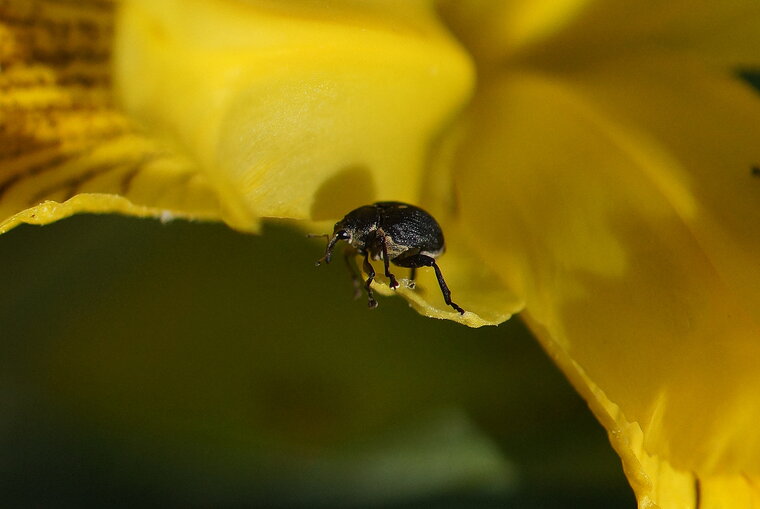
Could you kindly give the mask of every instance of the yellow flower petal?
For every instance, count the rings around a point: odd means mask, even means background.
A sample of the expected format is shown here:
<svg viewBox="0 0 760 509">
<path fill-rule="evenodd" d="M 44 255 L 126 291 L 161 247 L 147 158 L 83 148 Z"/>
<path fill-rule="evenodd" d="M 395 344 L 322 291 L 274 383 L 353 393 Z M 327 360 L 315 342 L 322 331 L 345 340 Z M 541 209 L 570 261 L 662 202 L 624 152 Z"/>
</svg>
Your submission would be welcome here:
<svg viewBox="0 0 760 509">
<path fill-rule="evenodd" d="M 78 211 L 117 211 L 131 214 L 221 218 L 237 228 L 254 229 L 260 217 L 335 219 L 354 207 L 380 198 L 411 201 L 428 207 L 445 226 L 450 252 L 441 264 L 455 300 L 471 312 L 461 317 L 444 305 L 431 271 L 422 272 L 417 291 L 400 290 L 421 313 L 477 326 L 500 321 L 527 305 L 527 318 L 550 353 L 589 402 L 610 435 L 642 506 L 745 505 L 757 502 L 760 473 L 760 406 L 753 404 L 760 385 L 759 321 L 760 187 L 751 170 L 759 164 L 759 98 L 737 80 L 713 74 L 729 65 L 758 66 L 760 6 L 747 0 L 704 4 L 575 0 L 468 4 L 443 2 L 442 13 L 475 56 L 483 82 L 468 120 L 455 131 L 460 148 L 454 157 L 431 155 L 434 141 L 467 100 L 474 86 L 471 60 L 441 25 L 431 2 L 335 2 L 329 13 L 307 0 L 282 3 L 273 1 L 125 0 L 118 15 L 115 64 L 119 102 L 161 140 L 146 140 L 113 106 L 110 93 L 111 9 L 106 2 L 26 2 L 10 1 L 0 20 L 1 89 L 0 232 L 22 222 L 48 222 Z"/>
<path fill-rule="evenodd" d="M 454 32 L 483 67 L 482 71 L 488 71 L 488 67 L 503 65 L 507 58 L 514 57 L 553 36 L 582 13 L 593 0 L 507 0 L 503 1 L 485 0 L 472 0 L 465 2 L 458 0 L 444 0 L 439 3 L 439 11 Z"/>
<path fill-rule="evenodd" d="M 750 176 L 750 163 L 758 158 L 760 102 L 741 82 L 712 76 L 687 61 L 647 59 L 560 75 L 515 72 L 486 83 L 472 114 L 470 136 L 462 145 L 456 174 L 463 223 L 468 225 L 471 242 L 491 266 L 509 267 L 503 277 L 526 301 L 527 315 L 544 343 L 610 430 L 640 501 L 662 503 L 671 487 L 668 480 L 658 478 L 660 470 L 688 477 L 691 489 L 697 474 L 702 489 L 718 484 L 722 476 L 760 475 L 760 405 L 754 404 L 760 387 L 757 267 L 745 265 L 758 257 L 759 183 Z"/>
<path fill-rule="evenodd" d="M 595 102 L 608 118 L 614 119 L 615 125 L 608 124 L 607 129 L 621 139 L 625 138 L 633 156 L 640 160 L 647 177 L 654 181 L 686 225 L 720 277 L 748 310 L 753 311 L 760 302 L 760 266 L 757 262 L 760 251 L 760 180 L 753 173 L 753 168 L 760 164 L 760 148 L 756 142 L 760 137 L 760 96 L 757 91 L 728 75 L 718 75 L 693 62 L 679 58 L 648 58 L 630 59 L 624 64 L 612 62 L 568 79 L 574 88 L 588 100 Z M 636 75 L 635 80 L 625 77 L 624 72 Z"/>
<path fill-rule="evenodd" d="M 129 121 L 112 107 L 110 89 L 110 45 L 112 41 L 113 8 L 101 2 L 60 3 L 15 1 L 5 5 L 0 18 L 2 66 L 0 77 L 0 113 L 2 120 L 0 137 L 0 233 L 22 222 L 44 224 L 78 212 L 120 212 L 143 216 L 219 218 L 222 212 L 215 194 L 193 164 L 138 134 Z"/>
<path fill-rule="evenodd" d="M 621 60 L 623 56 L 654 51 L 696 55 L 701 59 L 725 66 L 757 67 L 760 63 L 760 5 L 753 0 L 728 0 L 720 2 L 669 1 L 647 0 L 635 2 L 623 0 L 542 0 L 538 1 L 506 0 L 500 2 L 489 0 L 466 2 L 447 0 L 440 5 L 442 13 L 457 35 L 484 66 L 481 72 L 489 72 L 492 67 L 502 67 L 508 60 L 523 62 L 530 65 L 575 66 L 585 61 L 600 59 Z"/>
<path fill-rule="evenodd" d="M 760 45 L 760 5 L 753 0 L 728 0 L 720 2 L 695 2 L 686 0 L 665 2 L 654 0 L 631 2 L 624 0 L 589 1 L 572 23 L 567 23 L 539 48 L 534 48 L 534 57 L 541 56 L 550 58 L 558 64 L 567 63 L 569 54 L 574 65 L 587 60 L 599 58 L 621 61 L 633 54 L 671 53 L 690 54 L 722 66 L 757 66 L 760 62 L 760 55 L 757 50 Z"/>
<path fill-rule="evenodd" d="M 438 22 L 428 2 L 339 2 L 327 14 L 309 2 L 262 2 L 182 0 L 125 1 L 119 17 L 116 71 L 123 106 L 156 131 L 167 134 L 196 158 L 227 204 L 242 217 L 338 218 L 356 206 L 378 199 L 416 201 L 429 144 L 447 119 L 466 101 L 473 83 L 470 61 Z"/>
</svg>

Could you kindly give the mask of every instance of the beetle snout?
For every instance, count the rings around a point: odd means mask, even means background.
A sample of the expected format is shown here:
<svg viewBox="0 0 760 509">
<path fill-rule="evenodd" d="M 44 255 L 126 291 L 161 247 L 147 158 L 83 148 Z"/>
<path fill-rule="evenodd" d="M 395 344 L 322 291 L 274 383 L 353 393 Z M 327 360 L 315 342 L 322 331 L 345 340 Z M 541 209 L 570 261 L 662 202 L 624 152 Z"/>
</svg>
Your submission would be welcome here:
<svg viewBox="0 0 760 509">
<path fill-rule="evenodd" d="M 315 265 L 318 266 L 323 263 L 331 263 L 332 253 L 337 242 L 341 240 L 345 240 L 350 242 L 351 236 L 346 230 L 339 230 L 329 239 L 324 256 L 318 260 Z"/>
</svg>

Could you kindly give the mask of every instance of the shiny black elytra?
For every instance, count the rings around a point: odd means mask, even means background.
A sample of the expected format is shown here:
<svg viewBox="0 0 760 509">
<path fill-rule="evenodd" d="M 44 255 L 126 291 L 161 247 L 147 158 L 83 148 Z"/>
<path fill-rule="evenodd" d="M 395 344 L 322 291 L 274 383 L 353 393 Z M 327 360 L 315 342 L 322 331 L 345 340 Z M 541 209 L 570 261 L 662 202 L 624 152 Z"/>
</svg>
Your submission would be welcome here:
<svg viewBox="0 0 760 509">
<path fill-rule="evenodd" d="M 335 224 L 332 236 L 323 235 L 329 239 L 325 254 L 315 265 L 319 266 L 322 262 L 330 263 L 335 245 L 340 241 L 346 241 L 348 245 L 344 251 L 344 258 L 349 270 L 354 285 L 355 297 L 361 296 L 361 281 L 353 260 L 356 254 L 364 256 L 363 267 L 368 276 L 364 286 L 368 296 L 368 304 L 371 309 L 377 307 L 371 284 L 375 276 L 375 271 L 369 260 L 383 260 L 385 274 L 393 291 L 400 285 L 389 269 L 389 263 L 411 269 L 410 280 L 414 281 L 416 269 L 420 267 L 433 267 L 446 304 L 464 315 L 464 310 L 451 300 L 450 291 L 435 260 L 445 250 L 443 233 L 438 223 L 430 214 L 415 206 L 399 202 L 378 202 L 371 205 L 363 206 L 351 211 L 340 221 Z"/>
</svg>

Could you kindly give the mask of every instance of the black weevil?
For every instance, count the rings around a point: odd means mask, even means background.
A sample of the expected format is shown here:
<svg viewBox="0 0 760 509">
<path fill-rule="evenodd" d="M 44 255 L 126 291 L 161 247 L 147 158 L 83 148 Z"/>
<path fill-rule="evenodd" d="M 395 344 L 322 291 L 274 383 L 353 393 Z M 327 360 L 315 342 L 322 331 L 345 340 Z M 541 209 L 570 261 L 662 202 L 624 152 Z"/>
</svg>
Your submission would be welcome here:
<svg viewBox="0 0 760 509">
<path fill-rule="evenodd" d="M 399 284 L 395 276 L 389 271 L 389 263 L 411 269 L 410 280 L 413 281 L 416 269 L 420 267 L 433 267 L 446 304 L 464 315 L 464 310 L 451 300 L 450 293 L 435 259 L 443 254 L 445 248 L 443 233 L 437 221 L 425 211 L 415 206 L 399 202 L 379 202 L 360 207 L 350 212 L 341 220 L 335 224 L 333 234 L 329 239 L 324 257 L 316 262 L 317 267 L 323 262 L 330 263 L 334 247 L 340 241 L 345 241 L 349 244 L 344 251 L 344 257 L 352 278 L 356 297 L 360 295 L 360 280 L 358 272 L 353 263 L 353 257 L 358 254 L 364 256 L 363 267 L 368 276 L 364 286 L 368 295 L 368 304 L 370 308 L 378 307 L 371 286 L 376 273 L 369 260 L 383 260 L 384 268 L 392 289 L 398 288 Z"/>
</svg>

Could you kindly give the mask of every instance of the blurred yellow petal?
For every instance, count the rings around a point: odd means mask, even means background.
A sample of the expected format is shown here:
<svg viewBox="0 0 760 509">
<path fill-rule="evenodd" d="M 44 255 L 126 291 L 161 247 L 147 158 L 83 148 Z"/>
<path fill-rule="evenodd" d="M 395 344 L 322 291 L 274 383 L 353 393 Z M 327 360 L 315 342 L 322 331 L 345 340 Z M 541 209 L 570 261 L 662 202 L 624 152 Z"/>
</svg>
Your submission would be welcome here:
<svg viewBox="0 0 760 509">
<path fill-rule="evenodd" d="M 13 1 L 4 4 L 0 16 L 1 43 L 0 105 L 0 233 L 22 222 L 44 224 L 78 212 L 118 212 L 141 216 L 182 217 L 208 219 L 221 217 L 220 205 L 215 194 L 194 164 L 140 135 L 126 118 L 112 106 L 110 87 L 110 46 L 112 41 L 113 7 L 97 1 L 73 3 Z"/>
<path fill-rule="evenodd" d="M 729 75 L 719 75 L 687 58 L 651 57 L 611 63 L 567 77 L 566 81 L 589 102 L 594 102 L 607 119 L 607 130 L 629 147 L 635 157 L 641 160 L 643 170 L 670 202 L 676 214 L 682 219 L 720 277 L 752 314 L 760 302 L 760 207 L 760 181 L 752 172 L 760 162 L 760 94 L 746 84 Z"/>
<path fill-rule="evenodd" d="M 639 53 L 645 55 L 672 53 L 695 56 L 703 61 L 722 66 L 760 66 L 760 53 L 756 50 L 760 45 L 760 4 L 753 0 L 727 0 L 713 3 L 708 0 L 688 1 L 670 1 L 648 0 L 633 2 L 622 0 L 588 1 L 586 6 L 572 22 L 566 24 L 535 48 L 532 57 L 550 57 L 557 65 L 571 61 L 575 66 L 580 62 L 601 57 L 611 60 L 624 61 L 628 56 Z"/>
<path fill-rule="evenodd" d="M 335 2 L 328 12 L 310 2 L 135 0 L 124 2 L 119 18 L 116 71 L 121 100 L 126 109 L 155 131 L 166 134 L 195 157 L 228 205 L 241 217 L 338 218 L 355 207 L 377 199 L 416 201 L 429 143 L 469 96 L 474 76 L 469 59 L 439 23 L 429 2 Z"/>
<path fill-rule="evenodd" d="M 583 12 L 593 0 L 507 0 L 503 1 L 485 0 L 473 0 L 465 2 L 458 0 L 441 0 L 439 4 L 439 11 L 446 20 L 452 30 L 463 42 L 468 49 L 487 71 L 490 66 L 499 66 L 508 58 L 527 50 L 553 36 Z"/>
<path fill-rule="evenodd" d="M 661 502 L 676 492 L 680 503 L 694 498 L 695 474 L 705 498 L 724 475 L 749 489 L 741 477 L 760 475 L 760 406 L 754 403 L 760 387 L 760 328 L 758 324 L 758 258 L 760 183 L 750 175 L 750 166 L 760 155 L 756 141 L 760 137 L 760 99 L 738 80 L 714 76 L 689 61 L 649 58 L 556 75 L 514 71 L 486 84 L 473 109 L 468 139 L 462 144 L 456 172 L 462 219 L 479 254 L 493 266 L 510 267 L 501 275 L 525 299 L 528 319 L 548 350 L 590 402 L 612 436 L 640 501 Z M 669 483 L 671 476 L 688 485 L 682 493 Z M 672 472 L 661 481 L 658 471 Z"/>
<path fill-rule="evenodd" d="M 632 2 L 624 0 L 542 0 L 538 1 L 508 0 L 503 1 L 479 0 L 468 2 L 445 0 L 441 2 L 441 11 L 453 30 L 485 68 L 480 72 L 488 72 L 490 67 L 502 67 L 508 60 L 524 62 L 533 65 L 550 63 L 555 66 L 576 66 L 583 62 L 601 58 L 619 60 L 636 53 L 668 52 L 693 55 L 721 66 L 757 67 L 760 63 L 760 4 L 753 0 L 727 0 L 719 3 L 703 0 L 686 2 L 651 0 Z"/>
</svg>

